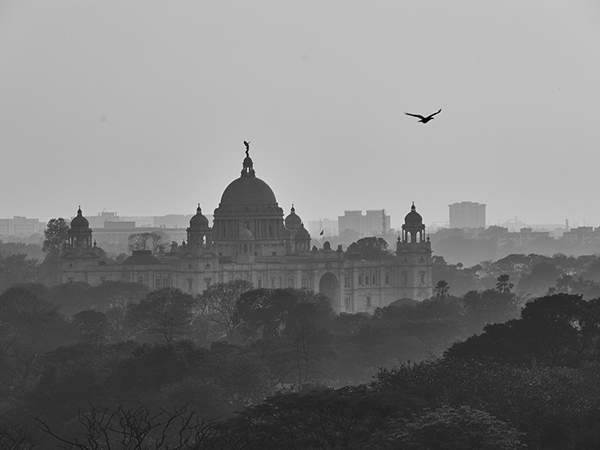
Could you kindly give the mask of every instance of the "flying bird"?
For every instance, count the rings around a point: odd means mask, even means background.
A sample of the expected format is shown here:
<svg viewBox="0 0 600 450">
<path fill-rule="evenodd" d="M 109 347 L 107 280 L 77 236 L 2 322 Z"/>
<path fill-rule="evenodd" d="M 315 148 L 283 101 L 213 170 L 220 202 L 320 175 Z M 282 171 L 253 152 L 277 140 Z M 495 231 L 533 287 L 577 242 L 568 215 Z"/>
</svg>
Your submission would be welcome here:
<svg viewBox="0 0 600 450">
<path fill-rule="evenodd" d="M 425 117 L 421 115 L 416 114 L 406 113 L 404 114 L 411 116 L 416 117 L 420 119 L 419 122 L 425 124 L 431 120 L 433 120 L 434 116 L 440 113 L 441 111 L 441 109 L 438 110 L 438 111 Z"/>
</svg>

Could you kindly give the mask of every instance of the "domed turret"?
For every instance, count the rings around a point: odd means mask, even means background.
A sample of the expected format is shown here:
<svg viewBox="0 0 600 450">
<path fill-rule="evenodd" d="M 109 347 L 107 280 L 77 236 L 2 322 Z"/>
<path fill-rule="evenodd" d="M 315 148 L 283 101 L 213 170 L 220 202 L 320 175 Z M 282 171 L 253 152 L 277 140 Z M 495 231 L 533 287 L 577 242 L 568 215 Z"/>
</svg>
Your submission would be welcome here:
<svg viewBox="0 0 600 450">
<path fill-rule="evenodd" d="M 195 215 L 190 220 L 190 225 L 187 229 L 187 239 L 190 249 L 197 253 L 198 255 L 212 246 L 212 231 L 209 225 L 208 219 L 202 213 L 200 205 L 199 203 Z"/>
<path fill-rule="evenodd" d="M 421 226 L 423 222 L 422 216 L 417 212 L 416 213 L 416 208 L 413 201 L 411 208 L 411 210 L 405 217 L 405 224 L 408 225 L 410 224 L 411 226 L 415 225 L 417 226 Z"/>
<path fill-rule="evenodd" d="M 311 238 L 309 233 L 304 226 L 302 222 L 299 229 L 295 233 L 293 241 L 295 253 L 310 253 L 310 240 Z"/>
<path fill-rule="evenodd" d="M 85 229 L 89 228 L 89 221 L 82 215 L 82 211 L 80 206 L 77 212 L 77 216 L 72 220 L 70 225 L 71 229 L 75 228 L 76 229 Z"/>
<path fill-rule="evenodd" d="M 209 228 L 209 220 L 202 213 L 202 212 L 201 208 L 199 203 L 196 212 L 196 213 L 190 220 L 190 228 L 195 229 L 201 229 L 205 230 Z"/>
<path fill-rule="evenodd" d="M 302 221 L 300 217 L 295 213 L 295 209 L 293 204 L 289 215 L 285 218 L 285 222 L 284 222 L 286 229 L 287 229 L 293 232 L 297 231 L 301 227 L 302 223 Z"/>
<path fill-rule="evenodd" d="M 416 208 L 413 201 L 413 203 L 411 207 L 411 211 L 405 216 L 405 223 L 402 227 L 403 233 L 403 238 L 404 242 L 408 242 L 412 243 L 423 242 L 425 236 L 423 236 L 425 227 L 423 221 L 422 216 L 416 212 Z"/>
<path fill-rule="evenodd" d="M 71 249 L 90 249 L 92 246 L 92 231 L 89 227 L 89 222 L 82 214 L 81 206 L 79 207 L 76 217 L 71 222 L 69 232 L 69 245 Z"/>
</svg>

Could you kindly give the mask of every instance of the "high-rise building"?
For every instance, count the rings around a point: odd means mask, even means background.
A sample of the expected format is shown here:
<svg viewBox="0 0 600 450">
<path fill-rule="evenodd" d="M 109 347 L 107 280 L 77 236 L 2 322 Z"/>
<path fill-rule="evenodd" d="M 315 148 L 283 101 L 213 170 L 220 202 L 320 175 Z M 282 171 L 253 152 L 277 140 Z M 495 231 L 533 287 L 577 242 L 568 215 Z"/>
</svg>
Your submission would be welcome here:
<svg viewBox="0 0 600 450">
<path fill-rule="evenodd" d="M 485 228 L 486 222 L 485 204 L 481 204 L 474 202 L 465 201 L 449 205 L 449 228 Z"/>
</svg>

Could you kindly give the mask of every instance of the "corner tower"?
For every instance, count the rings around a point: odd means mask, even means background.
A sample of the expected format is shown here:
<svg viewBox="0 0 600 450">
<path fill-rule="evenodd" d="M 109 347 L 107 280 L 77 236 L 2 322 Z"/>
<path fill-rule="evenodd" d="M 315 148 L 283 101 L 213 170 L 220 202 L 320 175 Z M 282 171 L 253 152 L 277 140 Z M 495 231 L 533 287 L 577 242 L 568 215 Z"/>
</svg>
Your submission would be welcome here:
<svg viewBox="0 0 600 450">
<path fill-rule="evenodd" d="M 398 263 L 396 276 L 400 286 L 406 297 L 420 301 L 429 298 L 433 296 L 431 250 L 431 245 L 429 237 L 425 238 L 425 228 L 422 217 L 416 210 L 414 202 L 411 207 L 411 211 L 405 216 L 405 222 L 402 226 L 402 236 L 399 236 L 396 247 L 396 256 Z"/>
</svg>

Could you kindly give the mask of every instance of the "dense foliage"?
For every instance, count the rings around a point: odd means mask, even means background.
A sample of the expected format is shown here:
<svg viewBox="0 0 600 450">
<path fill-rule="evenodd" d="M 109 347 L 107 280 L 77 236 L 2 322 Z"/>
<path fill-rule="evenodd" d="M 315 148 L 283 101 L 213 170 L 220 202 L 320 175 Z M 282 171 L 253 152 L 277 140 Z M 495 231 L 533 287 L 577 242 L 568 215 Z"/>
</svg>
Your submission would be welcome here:
<svg viewBox="0 0 600 450">
<path fill-rule="evenodd" d="M 583 279 L 596 280 L 597 258 L 550 258 L 561 275 L 552 281 L 545 260 L 516 256 L 471 270 L 435 261 L 446 273 L 480 277 L 484 286 L 455 296 L 451 276 L 433 298 L 419 303 L 400 300 L 371 314 L 334 314 L 326 297 L 306 290 L 284 289 L 255 289 L 243 280 L 217 285 L 196 297 L 169 287 L 153 291 L 135 283 L 107 282 L 94 287 L 80 282 L 48 286 L 32 283 L 13 284 L 0 295 L 0 448 L 28 449 L 81 448 L 231 449 L 520 449 L 594 449 L 600 442 L 600 298 L 575 293 L 579 276 L 566 274 L 565 267 L 576 266 Z M 514 292 L 524 279 L 545 293 L 535 300 Z"/>
</svg>

